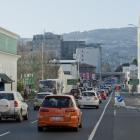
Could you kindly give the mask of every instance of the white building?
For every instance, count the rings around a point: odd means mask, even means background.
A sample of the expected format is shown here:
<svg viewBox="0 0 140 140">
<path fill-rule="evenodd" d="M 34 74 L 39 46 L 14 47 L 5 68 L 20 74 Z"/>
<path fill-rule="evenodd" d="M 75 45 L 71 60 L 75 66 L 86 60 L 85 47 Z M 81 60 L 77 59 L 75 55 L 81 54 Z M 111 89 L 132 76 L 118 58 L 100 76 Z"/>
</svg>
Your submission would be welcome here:
<svg viewBox="0 0 140 140">
<path fill-rule="evenodd" d="M 17 54 L 17 44 L 19 36 L 16 34 L 4 29 L 0 27 L 0 90 L 8 90 L 6 91 L 12 90 L 16 91 L 17 89 L 17 61 L 19 57 Z"/>
<path fill-rule="evenodd" d="M 100 72 L 101 70 L 101 47 L 87 47 L 85 48 L 80 48 L 76 49 L 76 52 L 75 57 L 77 60 L 78 61 L 81 63 L 83 63 L 91 65 L 96 67 L 96 72 Z"/>
<path fill-rule="evenodd" d="M 139 21 L 137 29 L 138 31 L 138 50 L 137 48 L 138 52 L 138 55 L 136 56 L 138 56 L 137 60 L 138 58 L 138 75 L 139 83 L 140 83 L 140 17 L 139 16 Z M 138 88 L 138 93 L 140 93 L 140 84 L 139 85 Z"/>
</svg>

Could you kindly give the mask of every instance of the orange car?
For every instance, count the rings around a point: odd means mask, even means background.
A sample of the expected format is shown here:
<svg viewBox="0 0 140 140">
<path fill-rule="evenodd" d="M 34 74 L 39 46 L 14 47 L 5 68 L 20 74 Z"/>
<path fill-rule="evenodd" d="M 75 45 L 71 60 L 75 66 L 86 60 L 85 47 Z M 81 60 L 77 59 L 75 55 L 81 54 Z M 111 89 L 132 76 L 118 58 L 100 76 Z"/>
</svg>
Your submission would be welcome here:
<svg viewBox="0 0 140 140">
<path fill-rule="evenodd" d="M 38 131 L 43 131 L 44 126 L 45 127 L 49 128 L 50 127 L 69 127 L 73 128 L 74 131 L 78 131 L 78 129 L 82 127 L 82 113 L 78 107 L 77 106 L 74 97 L 70 95 L 53 95 L 51 96 L 46 96 L 39 110 L 38 119 Z"/>
</svg>

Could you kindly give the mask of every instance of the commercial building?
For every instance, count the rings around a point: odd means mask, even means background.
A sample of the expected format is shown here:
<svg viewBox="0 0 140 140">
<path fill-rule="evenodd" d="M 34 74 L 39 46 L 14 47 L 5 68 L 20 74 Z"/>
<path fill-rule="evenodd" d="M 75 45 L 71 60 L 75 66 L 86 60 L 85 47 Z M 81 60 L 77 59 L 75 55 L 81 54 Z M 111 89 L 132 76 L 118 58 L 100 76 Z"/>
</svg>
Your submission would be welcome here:
<svg viewBox="0 0 140 140">
<path fill-rule="evenodd" d="M 47 56 L 54 59 L 54 58 L 56 59 L 60 59 L 61 57 L 61 47 L 62 41 L 63 39 L 61 35 L 58 35 L 48 32 L 43 34 L 38 35 L 34 35 L 33 38 L 32 43 L 33 41 L 33 51 L 40 51 L 40 52 L 42 51 L 42 47 L 43 47 L 43 51 L 45 54 Z"/>
<path fill-rule="evenodd" d="M 88 64 L 96 67 L 96 72 L 100 72 L 101 70 L 101 60 L 102 62 L 101 57 L 102 57 L 101 50 L 101 46 L 99 45 L 93 44 L 85 45 L 88 47 L 83 48 L 78 48 L 77 47 L 75 56 L 78 62 L 79 61 L 81 63 Z"/>
<path fill-rule="evenodd" d="M 8 90 L 12 90 L 16 91 L 17 89 L 17 61 L 19 57 L 17 54 L 17 45 L 19 36 L 16 34 L 0 27 L 0 91 L 5 90 L 10 91 Z"/>
<path fill-rule="evenodd" d="M 62 42 L 61 51 L 61 60 L 70 60 L 74 59 L 73 54 L 77 53 L 76 52 L 77 47 L 78 48 L 82 48 L 86 47 L 86 45 L 85 41 L 64 41 Z"/>
</svg>

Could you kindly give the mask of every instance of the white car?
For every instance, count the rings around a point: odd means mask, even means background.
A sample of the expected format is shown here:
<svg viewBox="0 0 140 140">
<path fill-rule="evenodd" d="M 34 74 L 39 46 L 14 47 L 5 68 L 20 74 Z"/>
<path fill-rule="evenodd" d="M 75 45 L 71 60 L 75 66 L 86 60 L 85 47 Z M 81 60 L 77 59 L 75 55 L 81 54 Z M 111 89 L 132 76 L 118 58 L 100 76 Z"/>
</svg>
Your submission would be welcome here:
<svg viewBox="0 0 140 140">
<path fill-rule="evenodd" d="M 37 93 L 37 94 L 34 101 L 34 110 L 38 110 L 40 107 L 45 97 L 45 96 L 52 95 L 54 94 L 51 92 L 39 92 L 41 93 Z"/>
<path fill-rule="evenodd" d="M 26 102 L 25 103 L 20 93 L 16 92 L 11 92 L 13 91 L 8 92 L 4 91 L 0 91 L 0 120 L 4 118 L 5 119 L 11 118 L 15 119 L 19 122 L 22 122 L 23 118 L 24 120 L 28 120 L 28 106 Z"/>
<path fill-rule="evenodd" d="M 80 98 L 78 100 L 78 105 L 81 107 L 87 106 L 88 107 L 93 107 L 91 106 L 98 108 L 99 108 L 99 99 L 96 92 L 94 91 L 86 91 L 82 92 L 82 94 Z"/>
</svg>

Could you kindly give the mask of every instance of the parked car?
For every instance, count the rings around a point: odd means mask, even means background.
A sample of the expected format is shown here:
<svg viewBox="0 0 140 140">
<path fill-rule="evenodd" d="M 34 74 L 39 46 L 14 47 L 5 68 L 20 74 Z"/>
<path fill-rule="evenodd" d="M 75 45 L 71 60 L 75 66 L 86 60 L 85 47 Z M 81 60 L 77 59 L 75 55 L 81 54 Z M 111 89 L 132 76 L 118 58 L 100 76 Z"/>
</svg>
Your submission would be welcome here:
<svg viewBox="0 0 140 140">
<path fill-rule="evenodd" d="M 24 118 L 24 120 L 28 120 L 28 106 L 26 102 L 25 103 L 20 93 L 16 92 L 12 92 L 0 91 L 0 120 L 5 119 L 11 118 L 15 119 L 19 122 L 21 122 Z"/>
<path fill-rule="evenodd" d="M 45 97 L 49 95 L 53 95 L 53 93 L 49 92 L 39 92 L 41 93 L 37 93 L 37 94 L 34 101 L 34 110 L 38 110 L 40 107 Z"/>
<path fill-rule="evenodd" d="M 54 96 L 46 96 L 39 110 L 38 117 L 38 131 L 43 131 L 44 126 L 45 127 L 49 128 L 50 127 L 68 127 L 73 128 L 74 131 L 78 131 L 79 127 L 82 127 L 82 113 L 80 109 L 77 106 L 73 96 L 69 95 L 56 95 Z"/>
<path fill-rule="evenodd" d="M 80 107 L 85 107 L 85 106 L 89 107 L 93 106 L 94 107 L 99 108 L 99 100 L 96 92 L 92 91 L 86 91 L 82 92 L 82 94 L 80 98 L 78 99 L 78 103 Z"/>
</svg>

